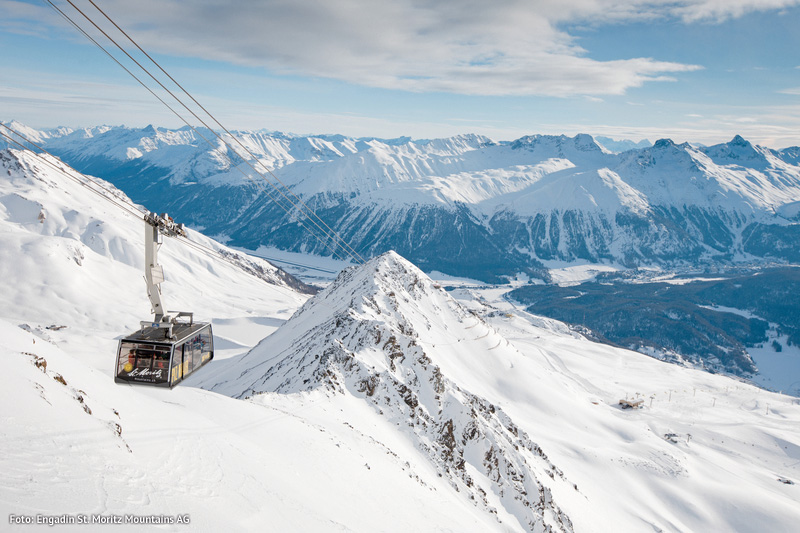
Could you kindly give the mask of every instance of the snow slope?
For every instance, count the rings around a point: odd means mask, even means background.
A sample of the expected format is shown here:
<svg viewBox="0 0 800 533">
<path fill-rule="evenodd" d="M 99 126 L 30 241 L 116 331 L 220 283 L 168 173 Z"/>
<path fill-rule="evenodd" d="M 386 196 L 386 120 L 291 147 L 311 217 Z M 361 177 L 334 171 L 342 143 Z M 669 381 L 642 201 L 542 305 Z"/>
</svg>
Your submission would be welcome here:
<svg viewBox="0 0 800 533">
<path fill-rule="evenodd" d="M 792 531 L 798 510 L 797 480 L 800 457 L 798 422 L 800 403 L 790 397 L 769 393 L 732 379 L 661 362 L 639 354 L 589 342 L 554 321 L 536 317 L 502 299 L 489 306 L 481 296 L 465 295 L 458 300 L 488 318 L 489 325 L 526 356 L 502 365 L 503 384 L 485 397 L 498 402 L 522 428 L 531 432 L 551 458 L 580 489 L 586 500 L 576 509 L 563 505 L 578 531 Z M 616 404 L 622 398 L 645 400 L 641 410 L 620 410 Z M 781 480 L 794 481 L 786 486 Z"/>
<path fill-rule="evenodd" d="M 269 406 L 276 396 L 326 398 L 320 401 L 362 405 L 360 428 L 401 455 L 426 457 L 453 486 L 513 528 L 588 531 L 642 531 L 751 531 L 787 529 L 799 514 L 797 486 L 782 483 L 778 478 L 797 480 L 800 407 L 789 397 L 771 394 L 737 381 L 656 361 L 645 356 L 586 341 L 553 322 L 528 315 L 506 303 L 503 309 L 485 305 L 466 289 L 460 292 L 468 309 L 454 301 L 418 269 L 392 252 L 343 273 L 331 286 L 308 302 L 278 332 L 202 384 L 209 389 Z M 646 401 L 643 410 L 623 411 L 615 404 L 624 397 Z M 531 506 L 516 504 L 523 490 Z"/>
<path fill-rule="evenodd" d="M 589 342 L 556 323 L 520 312 L 509 303 L 491 304 L 465 288 L 453 299 L 415 267 L 394 253 L 344 271 L 326 290 L 310 299 L 274 278 L 269 283 L 233 265 L 166 240 L 161 253 L 170 282 L 163 284 L 168 305 L 193 311 L 214 322 L 217 345 L 224 353 L 172 391 L 113 383 L 114 339 L 149 315 L 137 257 L 143 240 L 141 222 L 20 152 L 2 152 L 0 231 L 2 302 L 0 309 L 0 418 L 0 513 L 29 516 L 155 516 L 166 522 L 189 514 L 192 531 L 408 531 L 543 531 L 545 526 L 568 531 L 791 531 L 800 517 L 800 407 L 787 398 L 733 380 L 658 362 L 642 355 Z M 616 401 L 638 394 L 646 400 L 642 410 L 621 411 Z M 186 531 L 185 524 L 128 525 L 136 530 Z M 48 526 L 8 525 L 12 531 L 46 530 Z M 87 528 L 73 523 L 61 529 L 80 532 Z"/>
<path fill-rule="evenodd" d="M 137 210 L 124 195 L 106 183 L 105 187 L 115 194 L 113 203 L 101 195 L 108 193 L 95 187 L 100 196 L 74 180 L 88 180 L 80 175 L 68 178 L 29 152 L 11 150 L 0 152 L 0 162 L 4 176 L 0 193 L 0 214 L 2 218 L 0 278 L 3 293 L 8 295 L 2 316 L 24 317 L 40 323 L 64 323 L 114 331 L 138 327 L 138 321 L 148 318 L 150 307 L 144 288 L 142 265 L 144 261 L 144 223 L 118 205 L 129 205 L 132 212 Z M 193 309 L 198 320 L 213 318 L 212 312 L 221 317 L 235 315 L 257 304 L 262 295 L 251 291 L 254 280 L 265 286 L 277 306 L 291 311 L 305 297 L 292 290 L 285 275 L 265 261 L 247 257 L 217 244 L 196 232 L 190 231 L 191 240 L 225 254 L 229 260 L 207 256 L 170 239 L 166 239 L 162 261 L 167 278 L 164 288 L 167 305 L 172 309 Z M 99 312 L 94 311 L 97 294 L 106 294 L 111 304 Z M 220 300 L 215 293 L 228 293 L 230 300 Z M 21 283 L 19 273 L 25 273 L 25 283 Z M 247 272 L 259 272 L 260 280 Z"/>
<path fill-rule="evenodd" d="M 482 321 L 459 306 L 418 269 L 392 252 L 345 272 L 326 290 L 324 295 L 309 302 L 273 335 L 224 371 L 203 381 L 210 389 L 238 397 L 253 397 L 266 392 L 294 394 L 319 390 L 366 400 L 372 409 L 370 419 L 380 419 L 374 425 L 396 424 L 395 435 L 381 435 L 381 442 L 391 442 L 390 449 L 411 449 L 428 460 L 453 488 L 511 527 L 534 531 L 551 528 L 556 531 L 572 531 L 570 520 L 558 507 L 559 497 L 576 499 L 574 487 L 547 455 L 497 406 L 459 385 L 462 367 L 472 365 L 480 353 L 498 347 L 503 340 L 486 332 L 478 341 L 460 344 L 447 341 L 455 335 L 466 334 L 468 328 L 487 328 Z M 425 345 L 430 342 L 441 344 L 439 350 L 431 350 Z"/>
<path fill-rule="evenodd" d="M 483 531 L 494 522 L 457 497 L 449 496 L 450 488 L 434 478 L 423 484 L 409 476 L 408 469 L 384 448 L 348 425 L 300 416 L 304 402 L 277 402 L 266 408 L 194 388 L 191 384 L 276 329 L 307 298 L 276 278 L 265 281 L 225 261 L 198 254 L 174 240 L 166 240 L 160 256 L 170 281 L 164 284 L 166 302 L 214 321 L 217 358 L 177 388 L 166 390 L 119 385 L 112 382 L 116 340 L 150 315 L 140 268 L 144 224 L 22 152 L 2 152 L 2 289 L 0 369 L 2 396 L 0 446 L 0 507 L 5 515 L 46 516 L 167 516 L 190 515 L 193 531 L 243 530 L 304 531 L 345 527 L 363 531 L 381 529 L 392 523 L 404 528 L 454 528 L 465 531 Z M 363 513 L 364 494 L 381 512 Z M 263 267 L 268 279 L 271 266 L 254 258 L 239 260 Z M 226 249 L 190 231 L 191 237 L 220 249 Z M 167 523 L 167 530 L 185 530 L 185 526 Z M 71 524 L 65 530 L 83 531 L 81 524 Z M 36 219 L 42 210 L 47 215 L 43 223 Z M 439 489 L 446 496 L 430 499 Z"/>
</svg>

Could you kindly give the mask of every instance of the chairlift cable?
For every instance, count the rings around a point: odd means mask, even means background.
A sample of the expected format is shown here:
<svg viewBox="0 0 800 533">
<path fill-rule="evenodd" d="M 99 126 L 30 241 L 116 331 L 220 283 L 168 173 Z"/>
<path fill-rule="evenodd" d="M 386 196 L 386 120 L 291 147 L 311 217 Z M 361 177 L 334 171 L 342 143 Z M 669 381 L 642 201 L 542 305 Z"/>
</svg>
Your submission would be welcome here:
<svg viewBox="0 0 800 533">
<path fill-rule="evenodd" d="M 339 239 L 349 252 L 355 255 L 362 264 L 365 260 L 351 247 L 300 198 L 288 188 L 288 186 L 275 175 L 272 170 L 262 163 L 245 145 L 217 120 L 215 116 L 210 112 L 201 104 L 153 58 L 127 33 L 99 7 L 95 3 L 93 0 L 87 0 L 116 28 L 143 54 L 182 91 L 187 96 L 201 109 L 247 153 L 252 158 L 257 162 L 290 194 L 329 231 Z"/>
<path fill-rule="evenodd" d="M 80 32 L 99 48 L 132 77 L 158 100 L 163 104 L 185 124 L 190 128 L 215 151 L 219 148 L 214 145 L 183 117 L 168 104 L 140 79 L 135 75 L 98 42 L 85 31 L 71 18 L 49 0 L 45 0 Z M 290 214 L 290 210 L 285 206 L 268 190 L 246 173 L 237 165 L 233 161 L 227 154 L 220 152 L 220 154 L 227 158 L 232 167 L 236 168 L 245 178 L 253 183 L 257 188 L 263 192 L 281 208 L 285 213 Z M 332 247 L 320 236 L 300 220 L 296 222 L 302 227 L 308 231 L 328 249 L 334 254 L 338 252 Z M 153 76 L 145 69 L 101 29 L 89 19 L 81 12 L 89 21 L 131 59 L 152 78 Z M 235 150 L 200 119 L 199 120 L 229 148 L 238 156 Z M 189 109 L 167 89 L 163 88 L 169 92 L 184 108 Z M 265 181 L 275 189 L 275 185 L 266 180 Z M 158 80 L 154 80 L 160 85 L 163 86 Z M 244 162 L 253 168 L 248 161 Z M 257 173 L 257 169 L 252 169 Z M 75 7 L 70 1 L 69 3 Z M 80 12 L 77 7 L 75 9 Z M 326 237 L 331 237 L 326 234 Z"/>
<path fill-rule="evenodd" d="M 283 191 L 270 181 L 244 157 L 243 157 L 224 139 L 216 132 L 201 118 L 182 101 L 147 69 L 138 61 L 134 58 L 115 40 L 94 21 L 72 2 L 71 0 L 66 1 L 77 11 L 132 61 L 195 118 L 223 143 L 235 154 L 241 158 L 245 163 L 265 181 L 270 185 L 293 206 L 302 212 L 303 210 L 284 193 Z M 331 230 L 331 233 L 326 232 L 308 213 L 304 213 L 308 220 L 318 228 L 328 238 L 340 246 L 357 261 L 364 263 L 363 258 L 354 251 L 335 231 Z M 316 216 L 307 205 L 303 204 L 307 210 Z M 254 157 L 249 151 L 245 147 L 245 151 Z M 287 186 L 278 180 L 285 188 Z M 119 27 L 112 21 L 111 21 L 114 26 Z M 271 171 L 270 173 L 274 178 L 275 176 Z M 337 239 L 341 244 L 336 243 Z M 336 251 L 331 249 L 332 253 Z M 51 0 L 47 0 L 49 4 Z M 231 161 L 232 166 L 234 161 Z M 110 20 L 108 16 L 103 13 Z M 207 114 L 211 115 L 206 111 Z"/>
</svg>

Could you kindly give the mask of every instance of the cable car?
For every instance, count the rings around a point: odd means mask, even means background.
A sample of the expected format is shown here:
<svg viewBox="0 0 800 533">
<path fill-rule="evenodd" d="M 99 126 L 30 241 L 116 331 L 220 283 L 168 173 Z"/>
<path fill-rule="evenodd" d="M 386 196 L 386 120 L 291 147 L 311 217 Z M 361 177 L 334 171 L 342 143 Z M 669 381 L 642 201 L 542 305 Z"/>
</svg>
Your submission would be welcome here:
<svg viewBox="0 0 800 533">
<path fill-rule="evenodd" d="M 211 360 L 214 354 L 212 327 L 210 323 L 194 322 L 192 312 L 164 312 L 160 284 L 165 280 L 162 266 L 158 264 L 157 254 L 162 241 L 162 233 L 171 236 L 187 236 L 182 224 L 177 224 L 166 214 L 149 213 L 145 218 L 146 227 L 145 238 L 145 279 L 154 317 L 152 321 L 141 321 L 139 330 L 121 339 L 118 345 L 115 368 L 115 382 L 126 383 L 146 384 L 171 388 Z"/>
<path fill-rule="evenodd" d="M 188 322 L 172 322 L 171 334 L 165 334 L 165 329 L 157 324 L 144 327 L 119 341 L 115 381 L 122 383 L 150 384 L 155 386 L 172 387 L 212 359 L 214 353 L 211 323 L 195 323 L 190 319 Z"/>
</svg>

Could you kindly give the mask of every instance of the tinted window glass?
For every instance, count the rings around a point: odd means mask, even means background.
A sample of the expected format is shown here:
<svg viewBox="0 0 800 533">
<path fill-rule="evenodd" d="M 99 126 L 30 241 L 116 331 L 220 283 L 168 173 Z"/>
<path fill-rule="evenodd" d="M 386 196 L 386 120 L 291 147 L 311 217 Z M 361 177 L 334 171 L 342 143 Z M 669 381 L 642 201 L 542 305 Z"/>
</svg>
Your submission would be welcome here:
<svg viewBox="0 0 800 533">
<path fill-rule="evenodd" d="M 202 362 L 205 362 L 211 358 L 213 351 L 213 340 L 209 329 L 207 328 L 200 333 L 200 338 L 202 357 Z"/>
<path fill-rule="evenodd" d="M 117 377 L 131 381 L 154 383 L 169 382 L 169 369 L 170 347 L 143 343 L 121 342 L 117 362 Z"/>
</svg>

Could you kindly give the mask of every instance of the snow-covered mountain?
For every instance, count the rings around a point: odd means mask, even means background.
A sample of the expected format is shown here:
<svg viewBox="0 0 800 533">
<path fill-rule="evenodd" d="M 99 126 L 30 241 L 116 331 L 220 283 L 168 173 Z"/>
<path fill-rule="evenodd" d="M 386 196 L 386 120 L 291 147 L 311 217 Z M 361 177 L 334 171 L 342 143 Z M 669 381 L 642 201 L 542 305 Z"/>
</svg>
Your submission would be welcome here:
<svg viewBox="0 0 800 533">
<path fill-rule="evenodd" d="M 498 349 L 492 360 L 503 360 L 514 350 L 479 317 L 460 306 L 422 272 L 392 251 L 342 273 L 321 297 L 308 301 L 280 330 L 224 372 L 206 381 L 212 390 L 238 397 L 252 398 L 267 392 L 294 394 L 318 390 L 365 400 L 373 410 L 408 439 L 404 444 L 429 461 L 451 486 L 501 521 L 529 531 L 573 531 L 571 522 L 558 506 L 560 493 L 576 500 L 576 488 L 535 442 L 498 406 L 458 384 L 457 378 L 483 365 L 477 360 L 482 352 Z"/>
<path fill-rule="evenodd" d="M 87 177 L 71 171 L 59 161 L 36 156 L 27 151 L 5 150 L 0 153 L 0 172 L 3 176 L 0 209 L 5 229 L 1 235 L 0 285 L 9 310 L 21 313 L 38 322 L 66 321 L 115 330 L 137 327 L 138 321 L 149 318 L 150 303 L 143 288 L 144 230 L 141 209 L 107 182 L 99 186 Z M 232 299 L 241 299 L 243 305 L 253 305 L 252 281 L 268 284 L 289 295 L 276 297 L 286 306 L 305 298 L 294 290 L 307 291 L 307 287 L 264 260 L 250 257 L 218 244 L 196 232 L 190 231 L 190 240 L 213 251 L 218 257 L 209 257 L 194 249 L 170 241 L 165 247 L 164 266 L 169 294 L 164 298 L 171 309 L 180 308 L 197 309 L 197 319 L 210 318 L 209 311 L 222 312 L 227 304 L 215 302 L 208 290 L 230 290 Z M 93 307 L 94 291 L 99 289 L 119 303 L 97 316 L 85 310 Z M 215 272 L 206 282 L 211 288 L 195 281 L 203 268 Z M 47 305 L 40 302 L 41 297 L 49 298 Z M 19 278 L 24 273 L 25 283 Z"/>
<path fill-rule="evenodd" d="M 51 530 L 47 520 L 75 520 L 58 529 L 83 531 L 82 517 L 100 531 L 116 517 L 144 528 L 184 529 L 187 518 L 193 531 L 609 531 L 791 531 L 800 517 L 800 407 L 790 399 L 726 377 L 666 364 L 633 352 L 588 342 L 559 323 L 531 315 L 500 299 L 502 288 L 483 293 L 490 301 L 464 289 L 451 297 L 403 257 L 390 253 L 342 272 L 335 282 L 311 299 L 272 275 L 271 265 L 240 254 L 235 262 L 166 240 L 160 253 L 169 281 L 164 287 L 167 303 L 214 322 L 216 358 L 173 390 L 113 383 L 115 341 L 149 314 L 141 276 L 142 223 L 126 209 L 132 206 L 123 194 L 97 195 L 26 153 L 11 150 L 0 157 L 0 261 L 3 298 L 0 302 L 0 418 L 0 506 L 12 530 Z M 192 231 L 189 237 L 217 250 L 236 253 Z M 643 400 L 641 409 L 621 410 L 619 399 Z"/>
<path fill-rule="evenodd" d="M 375 256 L 392 248 L 428 272 L 434 270 L 491 281 L 522 272 L 542 276 L 541 267 L 558 262 L 589 262 L 621 265 L 704 266 L 747 262 L 800 260 L 798 208 L 800 170 L 795 149 L 776 150 L 755 146 L 738 136 L 730 142 L 710 147 L 696 147 L 663 139 L 651 146 L 612 154 L 586 134 L 573 137 L 536 135 L 501 144 L 473 134 L 429 141 L 354 139 L 338 136 L 301 137 L 260 131 L 235 134 L 257 159 L 317 213 L 363 256 Z M 318 240 L 302 226 L 296 210 L 277 194 L 266 195 L 261 189 L 271 190 L 245 162 L 206 130 L 197 130 L 212 142 L 208 144 L 189 129 L 101 127 L 71 132 L 65 129 L 34 133 L 50 150 L 81 170 L 112 181 L 138 201 L 175 214 L 211 235 L 227 236 L 232 244 L 254 249 L 263 244 L 289 250 L 330 255 L 329 244 Z"/>
<path fill-rule="evenodd" d="M 595 138 L 596 142 L 608 150 L 614 152 L 618 153 L 634 149 L 645 148 L 652 146 L 651 142 L 645 139 L 637 142 L 630 140 L 616 140 L 612 138 L 601 136 L 596 136 Z"/>
</svg>

